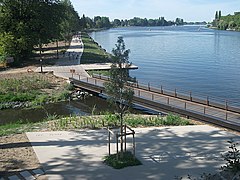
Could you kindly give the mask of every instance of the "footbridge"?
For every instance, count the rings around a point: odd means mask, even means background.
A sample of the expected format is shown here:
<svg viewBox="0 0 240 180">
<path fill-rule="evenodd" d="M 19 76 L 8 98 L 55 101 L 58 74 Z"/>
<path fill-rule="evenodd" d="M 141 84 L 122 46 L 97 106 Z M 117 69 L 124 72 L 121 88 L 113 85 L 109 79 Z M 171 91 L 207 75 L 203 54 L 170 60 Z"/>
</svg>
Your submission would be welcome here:
<svg viewBox="0 0 240 180">
<path fill-rule="evenodd" d="M 193 93 L 179 92 L 175 89 L 174 91 L 166 90 L 162 86 L 158 88 L 154 87 L 149 84 L 145 85 L 137 82 L 135 83 L 129 83 L 128 87 L 131 86 L 134 91 L 133 104 L 140 106 L 147 109 L 153 110 L 159 112 L 171 112 L 179 114 L 193 119 L 202 121 L 230 129 L 240 132 L 240 107 L 236 104 L 229 101 L 222 101 L 208 97 L 209 96 L 204 97 L 194 96 Z M 87 77 L 76 74 L 72 74 L 72 78 L 69 78 L 70 82 L 76 87 L 99 94 L 106 94 L 105 92 L 104 83 L 108 81 L 108 77 L 103 76 L 99 75 L 94 75 L 91 77 Z"/>
</svg>

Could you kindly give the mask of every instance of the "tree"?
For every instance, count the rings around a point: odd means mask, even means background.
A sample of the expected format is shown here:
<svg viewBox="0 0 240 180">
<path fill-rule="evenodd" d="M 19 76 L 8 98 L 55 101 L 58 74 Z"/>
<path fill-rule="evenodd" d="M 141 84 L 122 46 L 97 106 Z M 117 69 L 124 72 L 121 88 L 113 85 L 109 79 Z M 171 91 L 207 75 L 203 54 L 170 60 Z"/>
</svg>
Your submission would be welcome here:
<svg viewBox="0 0 240 180">
<path fill-rule="evenodd" d="M 81 21 L 81 25 L 82 29 L 86 29 L 87 27 L 86 19 L 84 13 L 83 15 L 80 21 Z"/>
<path fill-rule="evenodd" d="M 114 28 L 115 27 L 121 26 L 121 21 L 118 19 L 114 19 L 113 24 Z"/>
<path fill-rule="evenodd" d="M 14 0 L 0 0 L 0 35 L 7 39 L 8 41 L 1 39 L 3 43 L 4 48 L 4 54 L 8 54 L 14 56 L 15 61 L 20 61 L 24 59 L 28 59 L 32 54 L 32 50 L 37 46 L 41 48 L 42 44 L 61 39 L 66 39 L 66 36 L 70 36 L 71 34 L 79 29 L 79 17 L 77 13 L 71 4 L 70 0 Z"/>
<path fill-rule="evenodd" d="M 128 68 L 131 64 L 129 61 L 129 56 L 130 50 L 125 48 L 125 44 L 123 38 L 124 37 L 118 37 L 116 48 L 112 50 L 113 55 L 113 63 L 110 70 L 110 81 L 105 84 L 106 92 L 109 96 L 110 98 L 110 102 L 114 103 L 116 105 L 117 111 L 119 115 L 120 124 L 121 144 L 121 154 L 123 154 L 123 117 L 126 111 L 131 104 L 133 97 L 134 93 L 132 89 L 128 86 L 129 72 L 128 74 L 129 69 Z"/>
<path fill-rule="evenodd" d="M 215 16 L 215 20 L 218 20 L 218 11 L 216 11 Z"/>
</svg>

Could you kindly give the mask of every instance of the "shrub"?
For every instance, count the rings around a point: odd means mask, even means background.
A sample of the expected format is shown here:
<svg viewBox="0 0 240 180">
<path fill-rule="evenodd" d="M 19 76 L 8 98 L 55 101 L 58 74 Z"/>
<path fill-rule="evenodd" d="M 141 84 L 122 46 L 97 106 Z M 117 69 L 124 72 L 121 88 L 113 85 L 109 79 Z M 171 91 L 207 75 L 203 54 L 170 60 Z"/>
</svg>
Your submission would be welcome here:
<svg viewBox="0 0 240 180">
<path fill-rule="evenodd" d="M 222 167 L 223 170 L 229 170 L 235 173 L 239 172 L 240 170 L 240 153 L 238 149 L 237 148 L 238 143 L 234 142 L 234 140 L 232 139 L 227 142 L 231 145 L 229 146 L 230 150 L 224 155 L 223 156 L 223 157 L 226 162 L 227 163 L 223 166 Z"/>
<path fill-rule="evenodd" d="M 117 158 L 117 154 L 115 154 L 109 155 L 104 157 L 104 163 L 108 165 L 109 166 L 113 167 L 115 169 L 121 169 L 125 167 L 132 166 L 142 165 L 142 163 L 135 157 L 134 157 L 132 153 L 127 151 L 128 152 L 123 152 L 123 156 L 124 157 L 120 158 L 120 153 L 118 154 L 119 156 L 118 160 Z"/>
</svg>

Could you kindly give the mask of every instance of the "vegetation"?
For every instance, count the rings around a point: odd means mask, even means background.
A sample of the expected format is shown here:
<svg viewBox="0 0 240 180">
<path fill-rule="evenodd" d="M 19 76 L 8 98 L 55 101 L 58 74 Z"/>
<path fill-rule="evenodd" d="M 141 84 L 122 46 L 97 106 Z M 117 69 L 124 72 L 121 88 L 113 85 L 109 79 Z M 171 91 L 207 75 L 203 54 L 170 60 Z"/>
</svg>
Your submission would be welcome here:
<svg viewBox="0 0 240 180">
<path fill-rule="evenodd" d="M 20 103 L 23 107 L 42 105 L 48 102 L 55 102 L 63 100 L 65 100 L 69 97 L 70 91 L 68 90 L 70 86 L 64 85 L 66 86 L 61 87 L 61 91 L 54 90 L 56 89 L 54 88 L 58 85 L 50 80 L 50 76 L 46 75 L 34 74 L 30 73 L 32 74 L 20 74 L 16 77 L 12 77 L 10 76 L 3 78 L 1 78 L 0 85 L 0 109 L 3 109 L 10 108 L 17 105 L 18 108 Z M 26 104 L 21 104 L 24 103 Z"/>
<path fill-rule="evenodd" d="M 92 75 L 96 74 L 104 76 L 110 76 L 110 74 L 109 70 L 91 70 L 87 72 L 89 73 L 88 74 Z"/>
<path fill-rule="evenodd" d="M 131 65 L 128 60 L 130 51 L 129 49 L 125 50 L 125 44 L 123 38 L 124 37 L 118 37 L 116 48 L 112 50 L 114 56 L 113 59 L 113 63 L 111 67 L 110 72 L 109 81 L 104 85 L 106 90 L 106 92 L 109 97 L 110 102 L 115 104 L 116 105 L 116 109 L 119 115 L 120 126 L 121 148 L 121 155 L 122 157 L 123 147 L 123 135 L 122 137 L 123 131 L 123 116 L 126 111 L 127 111 L 129 106 L 131 105 L 134 93 L 134 92 L 131 88 L 127 87 L 128 82 L 129 78 L 129 72 L 128 67 Z"/>
<path fill-rule="evenodd" d="M 237 150 L 238 143 L 234 142 L 234 141 L 232 138 L 231 140 L 227 142 L 230 144 L 229 148 L 230 150 L 224 155 L 223 156 L 223 157 L 226 162 L 226 164 L 221 168 L 224 170 L 232 171 L 235 175 L 238 172 L 240 172 L 240 152 L 238 148 Z"/>
<path fill-rule="evenodd" d="M 83 54 L 81 58 L 81 64 L 97 63 L 101 63 L 110 62 L 111 55 L 108 53 L 97 44 L 87 33 L 82 33 L 82 40 L 84 44 L 84 50 Z"/>
<path fill-rule="evenodd" d="M 123 158 L 119 159 L 117 159 L 117 154 L 113 154 L 108 156 L 105 156 L 104 161 L 104 163 L 116 169 L 121 169 L 125 167 L 132 166 L 142 165 L 142 163 L 135 157 L 134 157 L 132 153 L 127 151 L 123 153 Z"/>
<path fill-rule="evenodd" d="M 14 57 L 15 62 L 20 62 L 31 57 L 33 49 L 37 46 L 41 48 L 43 44 L 46 44 L 52 41 L 65 40 L 70 40 L 72 34 L 80 29 L 80 19 L 77 13 L 71 4 L 70 0 L 52 0 L 44 1 L 40 0 L 28 1 L 21 0 L 17 1 L 7 0 L 1 0 L 0 5 L 0 57 L 10 56 Z"/>
<path fill-rule="evenodd" d="M 41 123 L 32 123 L 28 122 L 28 123 L 18 120 L 20 121 L 17 121 L 17 122 L 4 125 L 0 125 L 0 136 L 4 136 L 8 135 L 21 133 L 34 131 L 35 130 L 39 128 L 37 127 L 41 126 L 43 129 L 43 122 Z"/>
<path fill-rule="evenodd" d="M 229 151 L 227 151 L 224 155 L 223 153 L 223 157 L 225 161 L 225 165 L 221 167 L 221 171 L 217 173 L 212 174 L 210 173 L 204 173 L 200 176 L 202 177 L 197 177 L 190 175 L 189 174 L 187 179 L 192 180 L 216 180 L 220 179 L 239 180 L 240 178 L 240 156 L 239 143 L 237 143 L 232 139 L 231 139 L 227 142 L 230 144 L 229 147 Z M 175 179 L 180 180 L 181 180 L 184 178 L 176 176 Z"/>
<path fill-rule="evenodd" d="M 65 130 L 70 130 L 87 128 L 94 129 L 106 127 L 119 127 L 120 125 L 119 119 L 117 114 L 105 113 L 105 115 L 91 116 L 79 116 L 59 117 L 55 115 L 48 114 L 48 117 L 41 122 L 35 123 L 26 122 L 22 121 L 17 121 L 16 123 L 12 123 L 5 125 L 0 126 L 1 131 L 0 132 L 0 136 L 11 134 L 27 132 L 34 131 L 40 131 L 44 129 L 56 131 Z M 152 116 L 130 115 L 125 116 L 124 123 L 132 127 L 137 127 L 162 126 L 169 125 L 167 126 L 184 125 L 191 125 L 192 123 L 188 120 L 181 118 L 178 116 L 171 114 L 165 117 Z"/>
<path fill-rule="evenodd" d="M 212 24 L 215 27 L 221 30 L 231 30 L 240 31 L 240 12 L 235 12 L 234 15 L 230 15 L 230 14 L 226 16 L 222 16 L 221 11 L 217 11 L 215 15 L 215 18 Z"/>
<path fill-rule="evenodd" d="M 127 20 L 126 18 L 125 20 L 115 19 L 111 22 L 110 22 L 108 17 L 104 17 L 96 16 L 92 19 L 83 15 L 83 17 L 81 19 L 82 26 L 86 29 L 102 29 L 114 27 L 134 26 L 165 26 L 178 25 L 182 25 L 186 24 L 183 19 L 177 17 L 175 21 L 166 21 L 164 17 L 160 17 L 157 19 L 151 19 L 135 17 L 131 19 Z"/>
</svg>

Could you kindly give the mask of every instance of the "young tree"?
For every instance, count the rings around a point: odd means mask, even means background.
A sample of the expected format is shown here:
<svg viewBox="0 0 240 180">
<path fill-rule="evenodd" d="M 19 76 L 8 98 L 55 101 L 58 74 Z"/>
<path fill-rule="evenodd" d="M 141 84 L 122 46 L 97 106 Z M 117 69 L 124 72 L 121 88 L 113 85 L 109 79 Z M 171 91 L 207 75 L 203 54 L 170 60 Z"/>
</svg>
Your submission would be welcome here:
<svg viewBox="0 0 240 180">
<path fill-rule="evenodd" d="M 131 64 L 129 61 L 129 56 L 130 50 L 125 48 L 125 44 L 123 38 L 124 37 L 118 37 L 116 48 L 112 50 L 113 55 L 113 63 L 110 70 L 110 80 L 105 85 L 106 92 L 109 96 L 110 97 L 110 101 L 115 103 L 119 117 L 120 122 L 121 146 L 121 155 L 123 152 L 123 118 L 124 114 L 128 108 L 131 104 L 133 98 L 134 92 L 128 85 L 129 73 L 129 69 L 128 69 Z"/>
</svg>

